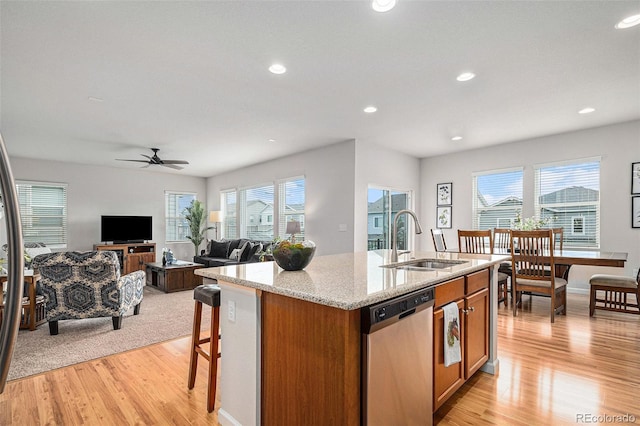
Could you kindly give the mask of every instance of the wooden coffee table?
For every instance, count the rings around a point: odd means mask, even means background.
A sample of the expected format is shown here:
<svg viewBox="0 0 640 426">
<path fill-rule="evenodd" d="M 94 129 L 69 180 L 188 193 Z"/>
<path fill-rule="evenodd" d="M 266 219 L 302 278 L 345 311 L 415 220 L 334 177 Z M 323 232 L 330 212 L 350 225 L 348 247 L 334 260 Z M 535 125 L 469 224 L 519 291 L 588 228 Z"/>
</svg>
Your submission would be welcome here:
<svg viewBox="0 0 640 426">
<path fill-rule="evenodd" d="M 181 261 L 176 261 L 176 263 L 169 265 L 164 265 L 160 262 L 146 263 L 147 285 L 155 287 L 167 293 L 186 290 L 190 290 L 202 284 L 202 277 L 194 275 L 194 270 L 204 268 L 205 265 L 191 262 Z"/>
</svg>

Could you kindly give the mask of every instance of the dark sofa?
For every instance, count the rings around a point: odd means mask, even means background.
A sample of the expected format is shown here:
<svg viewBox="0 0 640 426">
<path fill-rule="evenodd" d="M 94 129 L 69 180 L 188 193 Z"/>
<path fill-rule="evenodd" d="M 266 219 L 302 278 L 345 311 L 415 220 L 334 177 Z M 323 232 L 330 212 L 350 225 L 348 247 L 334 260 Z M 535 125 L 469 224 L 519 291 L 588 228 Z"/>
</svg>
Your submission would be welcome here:
<svg viewBox="0 0 640 426">
<path fill-rule="evenodd" d="M 219 241 L 213 240 L 209 241 L 205 250 L 202 250 L 200 256 L 194 256 L 194 262 L 210 267 L 230 265 L 255 262 L 259 261 L 259 257 L 258 253 L 265 250 L 272 242 L 257 241 L 241 238 L 242 239 L 224 240 Z"/>
</svg>

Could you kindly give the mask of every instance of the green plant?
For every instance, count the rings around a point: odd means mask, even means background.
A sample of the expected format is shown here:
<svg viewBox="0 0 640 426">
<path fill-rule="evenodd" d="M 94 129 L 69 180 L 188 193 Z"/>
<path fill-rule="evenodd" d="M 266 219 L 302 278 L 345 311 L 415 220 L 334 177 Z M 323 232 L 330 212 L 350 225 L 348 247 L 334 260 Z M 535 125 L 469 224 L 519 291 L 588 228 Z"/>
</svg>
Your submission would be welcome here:
<svg viewBox="0 0 640 426">
<path fill-rule="evenodd" d="M 534 216 L 527 218 L 522 219 L 520 211 L 516 212 L 516 217 L 513 224 L 513 229 L 520 230 L 537 230 L 545 227 L 555 219 L 551 217 L 541 218 L 539 219 Z"/>
<path fill-rule="evenodd" d="M 189 206 L 184 210 L 185 214 L 185 218 L 189 224 L 190 234 L 186 238 L 190 240 L 194 244 L 195 254 L 197 257 L 199 247 L 201 243 L 205 238 L 206 231 L 214 227 L 205 227 L 206 221 L 205 210 L 201 202 L 197 200 L 193 200 Z"/>
</svg>

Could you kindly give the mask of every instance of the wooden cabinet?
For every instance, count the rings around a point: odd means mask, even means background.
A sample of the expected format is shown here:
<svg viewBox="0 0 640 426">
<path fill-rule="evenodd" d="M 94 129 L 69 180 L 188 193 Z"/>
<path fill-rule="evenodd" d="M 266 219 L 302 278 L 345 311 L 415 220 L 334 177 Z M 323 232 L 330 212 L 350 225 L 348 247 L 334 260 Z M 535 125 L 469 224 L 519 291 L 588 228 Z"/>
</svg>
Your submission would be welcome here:
<svg viewBox="0 0 640 426">
<path fill-rule="evenodd" d="M 434 394 L 433 408 L 435 412 L 452 395 L 488 360 L 489 350 L 489 270 L 487 269 L 442 284 L 435 289 L 434 330 Z M 443 306 L 452 302 L 457 303 L 460 319 L 460 334 L 461 362 L 445 367 L 444 362 L 444 315 Z"/>
<path fill-rule="evenodd" d="M 132 244 L 116 244 L 94 245 L 94 250 L 109 250 L 115 252 L 120 262 L 121 274 L 125 275 L 138 270 L 145 270 L 145 264 L 150 263 L 155 261 L 156 253 L 156 243 L 134 243 Z"/>
</svg>

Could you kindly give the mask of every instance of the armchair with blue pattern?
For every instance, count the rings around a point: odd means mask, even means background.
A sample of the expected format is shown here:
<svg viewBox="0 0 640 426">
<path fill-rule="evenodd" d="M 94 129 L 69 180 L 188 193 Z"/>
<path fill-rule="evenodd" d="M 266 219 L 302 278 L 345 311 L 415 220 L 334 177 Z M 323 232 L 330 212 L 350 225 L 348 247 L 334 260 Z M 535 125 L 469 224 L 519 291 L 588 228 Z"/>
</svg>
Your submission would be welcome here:
<svg viewBox="0 0 640 426">
<path fill-rule="evenodd" d="M 120 266 L 115 251 L 90 251 L 88 252 L 62 252 L 38 255 L 33 259 L 32 268 L 39 270 L 45 301 L 45 312 L 51 335 L 58 335 L 58 320 L 106 317 L 112 317 L 114 330 L 120 329 L 123 315 L 133 306 L 135 315 L 139 314 L 146 277 L 144 271 L 137 271 L 120 277 Z"/>
</svg>

